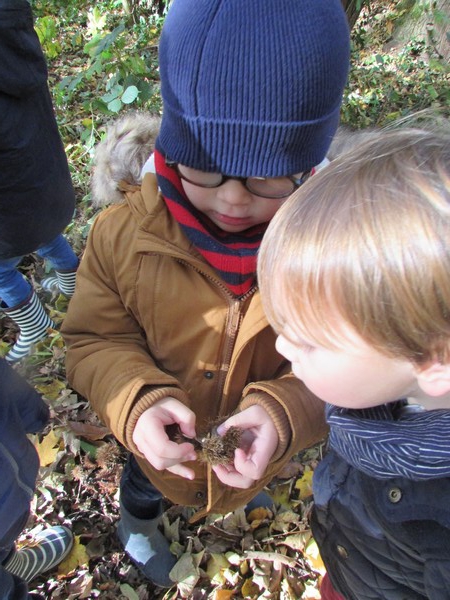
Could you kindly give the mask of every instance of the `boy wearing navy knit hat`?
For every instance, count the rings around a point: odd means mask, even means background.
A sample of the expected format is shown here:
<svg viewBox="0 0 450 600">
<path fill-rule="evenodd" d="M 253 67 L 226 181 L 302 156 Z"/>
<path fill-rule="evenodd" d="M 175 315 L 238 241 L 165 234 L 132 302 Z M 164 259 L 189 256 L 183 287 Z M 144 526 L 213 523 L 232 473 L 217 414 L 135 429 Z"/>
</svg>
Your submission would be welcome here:
<svg viewBox="0 0 450 600">
<path fill-rule="evenodd" d="M 158 528 L 164 495 L 175 503 L 198 507 L 196 519 L 209 512 L 226 512 L 248 504 L 297 452 L 322 438 L 326 430 L 321 403 L 293 378 L 289 364 L 276 352 L 274 335 L 263 313 L 256 281 L 256 255 L 267 225 L 283 202 L 323 161 L 338 124 L 341 99 L 349 64 L 349 31 L 340 0 L 175 0 L 169 10 L 160 41 L 160 68 L 163 117 L 153 157 L 156 174 L 146 172 L 141 181 L 131 176 L 145 161 L 145 143 L 133 124 L 145 122 L 143 114 L 120 121 L 110 132 L 101 152 L 110 152 L 107 174 L 118 173 L 119 204 L 104 211 L 94 223 L 77 277 L 77 288 L 62 329 L 67 345 L 67 375 L 74 388 L 84 395 L 117 437 L 132 453 L 122 477 L 119 535 L 129 554 L 149 579 L 162 586 L 171 586 L 169 571 L 176 561 Z M 197 460 L 193 442 L 170 439 L 166 426 L 177 426 L 186 439 L 204 435 L 214 422 L 240 411 L 249 427 L 231 464 L 212 467 Z M 132 157 L 130 165 L 114 164 L 119 156 Z M 98 162 L 95 177 L 103 178 Z"/>
</svg>

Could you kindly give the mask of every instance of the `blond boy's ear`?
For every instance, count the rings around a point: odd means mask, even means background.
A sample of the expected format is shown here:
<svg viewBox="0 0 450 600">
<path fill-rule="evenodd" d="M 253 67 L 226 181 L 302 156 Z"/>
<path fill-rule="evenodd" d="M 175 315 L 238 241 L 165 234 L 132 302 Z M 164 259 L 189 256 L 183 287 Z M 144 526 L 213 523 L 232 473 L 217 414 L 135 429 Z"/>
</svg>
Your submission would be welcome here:
<svg viewBox="0 0 450 600">
<path fill-rule="evenodd" d="M 427 395 L 435 397 L 441 396 L 450 392 L 450 364 L 432 363 L 426 367 L 422 367 L 416 370 L 417 380 L 420 387 Z"/>
</svg>

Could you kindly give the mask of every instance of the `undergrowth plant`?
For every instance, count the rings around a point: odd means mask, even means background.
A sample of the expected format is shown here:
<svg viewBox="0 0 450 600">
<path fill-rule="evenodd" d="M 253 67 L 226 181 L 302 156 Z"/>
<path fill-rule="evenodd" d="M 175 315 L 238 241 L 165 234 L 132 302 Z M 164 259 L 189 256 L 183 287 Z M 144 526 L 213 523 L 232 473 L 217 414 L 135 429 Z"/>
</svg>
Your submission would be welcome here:
<svg viewBox="0 0 450 600">
<path fill-rule="evenodd" d="M 158 65 L 158 42 L 168 0 L 101 0 L 94 5 L 84 0 L 33 0 L 36 16 L 36 29 L 48 58 L 51 76 L 50 83 L 61 133 L 66 146 L 75 187 L 80 191 L 80 211 L 85 227 L 91 216 L 88 182 L 94 145 L 103 137 L 106 122 L 130 109 L 161 113 Z M 419 16 L 425 12 L 435 10 L 429 0 L 379 0 L 369 3 L 363 0 L 360 17 L 352 30 L 352 46 L 351 69 L 342 107 L 341 123 L 356 129 L 387 124 L 396 119 L 425 108 L 434 108 L 448 113 L 450 104 L 449 64 L 439 56 L 433 45 L 433 33 L 428 27 L 423 36 L 416 36 L 398 49 L 390 48 L 389 41 L 397 26 L 414 11 Z"/>
<path fill-rule="evenodd" d="M 425 108 L 448 111 L 450 107 L 450 84 L 448 65 L 437 59 L 425 59 L 430 50 L 423 39 L 414 39 L 397 53 L 378 52 L 364 55 L 356 51 L 353 54 L 354 60 L 352 66 L 341 112 L 342 123 L 358 128 L 382 125 Z"/>
<path fill-rule="evenodd" d="M 373 126 L 382 126 L 423 109 L 433 109 L 443 114 L 450 115 L 450 72 L 448 62 L 437 50 L 435 25 L 450 28 L 449 16 L 436 8 L 436 3 L 429 0 L 402 0 L 395 2 L 380 0 L 370 4 L 366 3 L 352 32 L 352 48 L 351 67 L 341 112 L 341 123 L 357 129 Z M 416 22 L 427 23 L 402 45 L 395 39 L 396 32 L 404 25 L 406 20 L 410 21 L 411 29 Z"/>
</svg>

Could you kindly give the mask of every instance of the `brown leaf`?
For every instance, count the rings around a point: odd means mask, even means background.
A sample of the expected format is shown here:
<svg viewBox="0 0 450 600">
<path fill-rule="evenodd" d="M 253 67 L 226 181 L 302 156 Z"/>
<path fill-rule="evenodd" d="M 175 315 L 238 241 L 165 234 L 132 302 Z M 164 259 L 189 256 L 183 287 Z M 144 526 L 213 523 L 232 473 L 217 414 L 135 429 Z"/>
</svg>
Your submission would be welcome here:
<svg viewBox="0 0 450 600">
<path fill-rule="evenodd" d="M 67 425 L 77 436 L 83 437 L 92 441 L 101 440 L 112 432 L 106 427 L 102 426 L 93 425 L 89 423 L 77 421 L 68 421 Z"/>
</svg>

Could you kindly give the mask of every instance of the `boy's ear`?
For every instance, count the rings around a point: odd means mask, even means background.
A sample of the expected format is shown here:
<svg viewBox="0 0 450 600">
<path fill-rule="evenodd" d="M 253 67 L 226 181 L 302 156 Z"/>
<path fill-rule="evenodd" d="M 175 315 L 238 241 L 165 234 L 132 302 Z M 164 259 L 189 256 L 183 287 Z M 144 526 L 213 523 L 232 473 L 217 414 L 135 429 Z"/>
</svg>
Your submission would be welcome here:
<svg viewBox="0 0 450 600">
<path fill-rule="evenodd" d="M 434 362 L 425 367 L 421 367 L 416 369 L 417 380 L 420 387 L 427 395 L 435 397 L 441 396 L 449 392 L 450 392 L 450 364 L 443 364 Z"/>
</svg>

